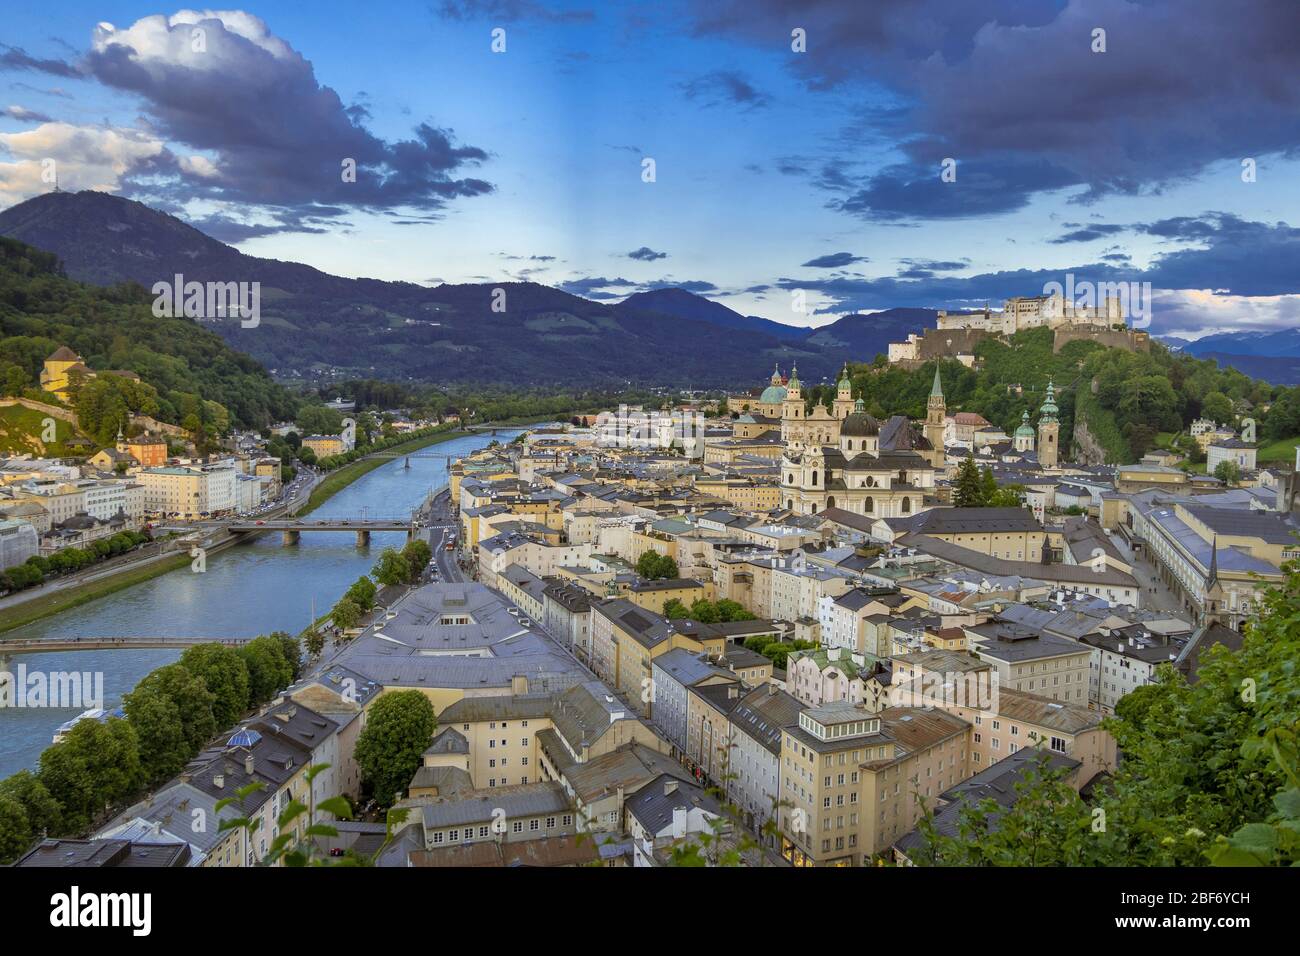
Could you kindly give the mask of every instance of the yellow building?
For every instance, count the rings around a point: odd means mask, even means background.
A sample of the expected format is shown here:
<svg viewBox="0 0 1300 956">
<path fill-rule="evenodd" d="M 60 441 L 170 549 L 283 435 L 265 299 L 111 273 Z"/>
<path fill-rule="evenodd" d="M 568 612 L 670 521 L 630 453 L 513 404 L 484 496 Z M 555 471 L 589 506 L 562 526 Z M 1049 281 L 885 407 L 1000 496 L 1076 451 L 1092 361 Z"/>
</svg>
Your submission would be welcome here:
<svg viewBox="0 0 1300 956">
<path fill-rule="evenodd" d="M 40 375 L 40 383 L 42 390 L 52 393 L 65 402 L 70 398 L 70 390 L 81 381 L 94 377 L 94 372 L 84 365 L 82 357 L 66 346 L 61 346 L 45 360 L 43 369 Z"/>
<path fill-rule="evenodd" d="M 302 446 L 311 449 L 318 458 L 330 457 L 344 453 L 347 449 L 342 437 L 337 435 L 311 435 L 302 438 Z"/>
</svg>

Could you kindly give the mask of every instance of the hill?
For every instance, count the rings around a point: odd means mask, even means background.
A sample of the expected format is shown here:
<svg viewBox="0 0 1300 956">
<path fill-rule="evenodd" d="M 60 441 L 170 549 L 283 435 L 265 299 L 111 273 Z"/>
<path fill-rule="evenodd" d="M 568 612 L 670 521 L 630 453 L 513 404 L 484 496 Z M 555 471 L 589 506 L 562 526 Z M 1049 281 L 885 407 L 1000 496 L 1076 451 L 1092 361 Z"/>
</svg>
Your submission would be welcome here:
<svg viewBox="0 0 1300 956">
<path fill-rule="evenodd" d="M 282 379 L 320 381 L 372 378 L 443 385 L 483 382 L 549 386 L 648 384 L 678 386 L 735 386 L 763 382 L 776 362 L 785 367 L 796 361 L 809 381 L 834 375 L 846 358 L 871 359 L 893 333 L 877 317 L 858 317 L 877 334 L 821 336 L 799 328 L 741 314 L 679 288 L 640 293 L 617 305 L 598 303 L 535 283 L 486 283 L 426 287 L 409 283 L 336 277 L 301 264 L 245 255 L 177 219 L 139 203 L 98 192 L 43 194 L 0 213 L 0 236 L 15 237 L 59 256 L 69 277 L 102 285 L 131 280 L 148 288 L 179 273 L 188 281 L 261 283 L 261 323 L 245 330 L 235 318 L 204 321 L 230 345 L 256 359 Z"/>
<path fill-rule="evenodd" d="M 128 411 L 141 412 L 171 423 L 221 430 L 230 423 L 258 427 L 293 415 L 298 402 L 254 360 L 233 350 L 210 330 L 185 318 L 160 318 L 153 315 L 151 297 L 136 284 L 102 288 L 77 282 L 62 275 L 56 257 L 11 239 L 0 238 L 0 382 L 6 395 L 26 394 L 37 398 L 38 377 L 45 359 L 63 344 L 78 352 L 91 370 L 126 370 L 140 378 L 101 375 L 82 387 L 77 406 L 83 429 L 102 444 L 111 438 Z"/>
</svg>

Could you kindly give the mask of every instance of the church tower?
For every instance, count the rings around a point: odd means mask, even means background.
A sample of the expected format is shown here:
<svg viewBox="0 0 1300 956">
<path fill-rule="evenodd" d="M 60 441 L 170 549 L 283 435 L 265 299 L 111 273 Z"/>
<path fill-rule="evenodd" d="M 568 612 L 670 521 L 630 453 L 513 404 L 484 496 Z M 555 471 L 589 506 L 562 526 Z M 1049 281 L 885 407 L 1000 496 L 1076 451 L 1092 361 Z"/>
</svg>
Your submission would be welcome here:
<svg viewBox="0 0 1300 956">
<path fill-rule="evenodd" d="M 791 373 L 786 386 L 786 393 L 782 407 L 782 440 L 788 446 L 802 446 L 803 425 L 805 417 L 805 405 L 801 391 L 801 384 L 797 375 L 797 366 L 792 366 Z"/>
<path fill-rule="evenodd" d="M 1055 468 L 1059 460 L 1059 424 L 1057 418 L 1059 410 L 1054 397 L 1054 384 L 1049 380 L 1044 403 L 1040 408 L 1040 417 L 1038 427 L 1038 457 L 1040 465 L 1044 468 Z"/>
<path fill-rule="evenodd" d="M 837 387 L 837 396 L 833 404 L 832 415 L 841 422 L 854 412 L 854 401 L 852 395 L 852 385 L 848 368 L 846 363 L 842 371 Z"/>
<path fill-rule="evenodd" d="M 1014 449 L 1018 452 L 1033 452 L 1035 447 L 1035 435 L 1034 430 L 1030 423 L 1029 414 L 1027 410 L 1022 413 L 1022 423 L 1014 432 Z"/>
<path fill-rule="evenodd" d="M 944 469 L 945 463 L 946 403 L 942 390 L 940 374 L 937 366 L 931 391 L 927 401 L 927 416 L 923 432 L 932 447 L 931 464 L 937 469 Z"/>
</svg>

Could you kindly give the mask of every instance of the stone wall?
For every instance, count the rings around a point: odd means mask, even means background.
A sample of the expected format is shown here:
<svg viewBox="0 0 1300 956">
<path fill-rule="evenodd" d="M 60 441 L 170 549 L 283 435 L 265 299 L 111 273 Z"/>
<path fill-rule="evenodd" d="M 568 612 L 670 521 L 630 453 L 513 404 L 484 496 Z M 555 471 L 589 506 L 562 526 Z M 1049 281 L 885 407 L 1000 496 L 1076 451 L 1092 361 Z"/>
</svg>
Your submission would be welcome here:
<svg viewBox="0 0 1300 956">
<path fill-rule="evenodd" d="M 1091 341 L 1096 342 L 1108 348 L 1118 348 L 1133 352 L 1149 352 L 1150 345 L 1149 334 L 1144 331 L 1105 329 L 1084 325 L 1075 324 L 1058 327 L 1054 333 L 1053 351 L 1058 354 L 1066 344 L 1073 341 Z"/>
</svg>

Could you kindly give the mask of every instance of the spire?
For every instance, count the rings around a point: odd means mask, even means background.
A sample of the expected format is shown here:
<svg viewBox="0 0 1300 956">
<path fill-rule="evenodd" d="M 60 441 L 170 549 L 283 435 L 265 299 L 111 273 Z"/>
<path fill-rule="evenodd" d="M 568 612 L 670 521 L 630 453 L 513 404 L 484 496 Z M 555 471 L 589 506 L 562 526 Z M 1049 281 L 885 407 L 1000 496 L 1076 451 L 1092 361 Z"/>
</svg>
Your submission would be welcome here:
<svg viewBox="0 0 1300 956">
<path fill-rule="evenodd" d="M 855 414 L 861 414 L 865 412 L 865 404 L 863 399 L 860 397 L 855 401 L 854 410 Z"/>
<path fill-rule="evenodd" d="M 930 393 L 930 397 L 934 397 L 943 398 L 943 393 L 941 384 L 940 371 L 938 365 L 936 363 L 936 369 L 932 388 Z"/>
<path fill-rule="evenodd" d="M 846 362 L 843 368 L 838 384 L 838 388 L 841 390 L 851 390 L 851 381 L 848 367 Z"/>
<path fill-rule="evenodd" d="M 780 385 L 782 381 L 782 377 L 779 368 L 779 362 L 774 365 L 774 370 L 770 380 L 770 384 L 775 385 Z"/>
<path fill-rule="evenodd" d="M 1218 579 L 1217 574 L 1217 534 L 1215 534 L 1212 543 L 1212 551 L 1209 569 L 1206 582 L 1206 591 L 1212 589 L 1217 583 Z"/>
<path fill-rule="evenodd" d="M 800 387 L 800 383 L 798 379 L 797 370 L 797 365 L 792 365 L 790 377 L 787 384 L 790 389 L 796 389 Z"/>
</svg>

